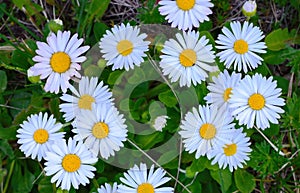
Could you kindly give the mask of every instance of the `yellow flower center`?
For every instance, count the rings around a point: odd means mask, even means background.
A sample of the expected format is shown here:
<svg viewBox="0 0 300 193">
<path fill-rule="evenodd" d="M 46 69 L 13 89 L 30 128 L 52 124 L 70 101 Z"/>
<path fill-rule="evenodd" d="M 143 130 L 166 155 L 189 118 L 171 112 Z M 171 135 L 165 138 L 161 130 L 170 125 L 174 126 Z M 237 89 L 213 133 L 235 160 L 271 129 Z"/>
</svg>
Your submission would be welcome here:
<svg viewBox="0 0 300 193">
<path fill-rule="evenodd" d="M 107 137 L 107 136 L 109 132 L 109 128 L 107 124 L 103 122 L 99 122 L 95 124 L 92 129 L 92 133 L 94 136 L 95 137 L 99 139 L 101 139 Z"/>
<path fill-rule="evenodd" d="M 197 56 L 195 51 L 191 49 L 186 49 L 182 51 L 179 56 L 179 60 L 182 66 L 186 67 L 190 67 L 194 65 L 197 59 Z"/>
<path fill-rule="evenodd" d="M 209 123 L 204 123 L 206 124 L 203 124 L 200 128 L 199 132 L 201 137 L 204 139 L 208 140 L 214 138 L 216 133 L 216 129 L 215 126 Z"/>
<path fill-rule="evenodd" d="M 193 8 L 195 4 L 195 0 L 176 0 L 177 5 L 181 10 L 186 11 L 187 11 Z"/>
<path fill-rule="evenodd" d="M 235 40 L 234 46 L 233 48 L 236 53 L 241 54 L 246 54 L 244 53 L 248 52 L 248 43 L 245 41 L 241 39 L 236 41 Z"/>
<path fill-rule="evenodd" d="M 265 105 L 265 100 L 264 96 L 263 96 L 260 94 L 254 94 L 250 96 L 248 100 L 248 103 L 250 107 L 254 110 L 261 110 Z"/>
<path fill-rule="evenodd" d="M 64 52 L 57 52 L 53 54 L 50 59 L 50 64 L 53 70 L 54 71 L 58 73 L 63 73 L 70 69 L 71 63 L 71 59 L 68 54 L 67 54 Z"/>
<path fill-rule="evenodd" d="M 153 188 L 152 184 L 148 183 L 143 183 L 139 185 L 137 189 L 137 193 L 154 193 L 154 186 Z"/>
<path fill-rule="evenodd" d="M 43 129 L 39 129 L 35 131 L 33 135 L 33 139 L 36 140 L 34 141 L 40 144 L 42 144 L 46 142 L 47 142 L 48 138 L 49 138 L 49 134 L 47 130 Z"/>
<path fill-rule="evenodd" d="M 237 145 L 233 143 L 234 144 L 226 144 L 224 148 L 223 147 L 224 153 L 226 156 L 231 156 L 235 154 L 236 154 L 237 150 Z"/>
<path fill-rule="evenodd" d="M 133 50 L 133 46 L 132 42 L 131 42 L 127 40 L 123 40 L 119 42 L 117 46 L 117 50 L 122 56 L 126 56 L 130 54 L 130 52 L 131 54 Z"/>
<path fill-rule="evenodd" d="M 233 88 L 228 88 L 224 91 L 223 98 L 226 103 L 230 97 L 230 96 L 232 89 Z"/>
<path fill-rule="evenodd" d="M 94 97 L 93 97 L 89 95 L 82 95 L 78 101 L 78 107 L 82 109 L 86 109 L 91 110 L 92 108 L 92 103 L 96 101 L 95 100 Z"/>
<path fill-rule="evenodd" d="M 66 155 L 65 155 L 62 161 L 62 166 L 65 171 L 69 172 L 73 172 L 77 171 L 80 167 L 81 165 L 81 161 L 79 157 L 80 156 L 78 156 L 74 154 L 68 154 Z"/>
</svg>

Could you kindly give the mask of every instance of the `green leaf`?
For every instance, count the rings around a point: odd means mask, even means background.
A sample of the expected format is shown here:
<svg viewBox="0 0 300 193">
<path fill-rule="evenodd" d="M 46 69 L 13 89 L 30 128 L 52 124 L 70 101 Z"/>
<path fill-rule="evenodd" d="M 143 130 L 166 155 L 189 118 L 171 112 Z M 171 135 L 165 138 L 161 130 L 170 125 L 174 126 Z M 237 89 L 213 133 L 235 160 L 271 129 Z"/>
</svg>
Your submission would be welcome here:
<svg viewBox="0 0 300 193">
<path fill-rule="evenodd" d="M 58 119 L 61 117 L 61 113 L 59 108 L 60 100 L 59 98 L 52 98 L 49 103 L 49 107 L 50 111 L 54 116 L 57 120 Z"/>
<path fill-rule="evenodd" d="M 247 170 L 239 169 L 235 171 L 234 174 L 235 183 L 237 187 L 242 193 L 246 193 L 251 192 L 254 190 L 255 186 L 254 176 L 246 171 Z"/>
<path fill-rule="evenodd" d="M 107 81 L 109 85 L 110 84 L 111 85 L 117 84 L 121 83 L 119 82 L 120 81 L 116 82 L 120 76 L 123 72 L 121 71 L 114 71 L 110 73 Z"/>
<path fill-rule="evenodd" d="M 140 83 L 144 80 L 145 80 L 146 75 L 145 75 L 144 71 L 140 68 L 135 68 L 134 73 L 128 80 L 129 83 L 134 85 L 138 83 Z"/>
<path fill-rule="evenodd" d="M 274 80 L 278 81 L 277 82 L 277 86 L 282 89 L 283 96 L 285 93 L 288 93 L 288 89 L 289 81 L 287 79 L 280 76 L 273 76 Z"/>
<path fill-rule="evenodd" d="M 9 128 L 1 128 L 0 126 L 0 139 L 15 140 L 16 138 L 16 134 L 17 134 L 16 130 L 19 128 L 16 126 L 12 126 Z"/>
<path fill-rule="evenodd" d="M 94 28 L 93 29 L 95 37 L 97 41 L 101 41 L 100 40 L 102 37 L 104 33 L 105 35 L 106 30 L 108 30 L 109 29 L 107 25 L 101 22 L 97 22 L 94 24 Z"/>
<path fill-rule="evenodd" d="M 0 93 L 1 93 L 6 90 L 7 84 L 7 76 L 5 71 L 0 70 Z"/>
<path fill-rule="evenodd" d="M 84 70 L 84 75 L 90 77 L 100 77 L 100 76 L 102 72 L 102 71 L 98 66 L 94 65 L 90 65 L 85 69 Z"/>
<path fill-rule="evenodd" d="M 50 180 L 51 180 L 51 176 L 44 176 L 40 181 L 38 185 L 38 191 L 41 192 L 54 192 L 53 187 L 53 186 Z"/>
<path fill-rule="evenodd" d="M 162 115 L 166 115 L 167 114 L 167 110 L 166 109 L 160 101 L 154 101 L 150 103 L 149 107 L 149 111 L 151 118 L 151 119 L 155 119 L 157 117 Z"/>
<path fill-rule="evenodd" d="M 213 179 L 214 179 L 220 184 L 222 192 L 227 192 L 227 191 L 231 185 L 232 183 L 232 173 L 227 169 L 222 169 L 215 171 L 211 170 L 210 173 Z"/>
<path fill-rule="evenodd" d="M 263 56 L 264 60 L 267 64 L 276 65 L 282 64 L 286 59 L 287 58 L 282 57 L 282 52 L 280 51 L 274 51 L 268 50 L 267 53 L 266 52 Z"/>
<path fill-rule="evenodd" d="M 12 159 L 14 158 L 14 154 L 13 150 L 11 146 L 5 138 L 4 140 L 0 140 L 0 150 L 5 154 L 3 155 L 7 155 L 10 159 Z"/>
<path fill-rule="evenodd" d="M 169 91 L 166 91 L 162 93 L 160 93 L 158 97 L 160 101 L 166 105 L 168 107 L 172 107 L 176 106 L 176 105 L 178 102 L 176 98 L 171 90 L 167 90 Z"/>
<path fill-rule="evenodd" d="M 164 163 L 164 164 L 171 161 L 172 160 L 174 160 L 178 155 L 178 150 L 171 150 L 173 151 L 169 151 L 161 155 L 159 159 L 156 161 L 159 163 Z"/>
<path fill-rule="evenodd" d="M 33 185 L 34 179 L 35 181 L 35 176 L 26 168 L 28 167 L 23 167 L 22 168 L 21 163 L 16 162 L 14 170 L 12 177 L 12 181 L 11 182 L 13 191 L 16 193 L 20 193 L 31 192 Z"/>
<path fill-rule="evenodd" d="M 164 139 L 164 135 L 160 133 L 156 132 L 155 133 L 148 135 L 139 135 L 135 137 L 135 141 L 139 146 L 140 147 L 143 149 L 149 149 L 155 145 L 156 144 L 163 141 Z"/>
<path fill-rule="evenodd" d="M 90 22 L 94 19 L 93 18 L 101 19 L 101 18 L 105 12 L 108 7 L 108 6 L 110 2 L 110 0 L 102 0 L 100 1 L 96 0 L 92 0 L 91 4 L 90 4 L 88 13 L 90 14 L 89 19 L 88 17 L 88 22 Z"/>
<path fill-rule="evenodd" d="M 22 8 L 26 2 L 28 0 L 13 0 L 13 2 L 19 9 L 23 9 Z"/>
<path fill-rule="evenodd" d="M 285 48 L 287 44 L 291 44 L 296 39 L 294 35 L 289 33 L 287 28 L 283 29 L 278 29 L 273 31 L 268 35 L 266 36 L 265 41 L 268 48 L 269 49 L 273 51 L 277 51 L 281 50 Z"/>
<path fill-rule="evenodd" d="M 26 70 L 30 67 L 29 61 L 29 57 L 28 53 L 22 51 L 18 49 L 17 49 L 13 51 L 12 56 L 12 64 L 17 67 L 19 67 Z"/>
</svg>

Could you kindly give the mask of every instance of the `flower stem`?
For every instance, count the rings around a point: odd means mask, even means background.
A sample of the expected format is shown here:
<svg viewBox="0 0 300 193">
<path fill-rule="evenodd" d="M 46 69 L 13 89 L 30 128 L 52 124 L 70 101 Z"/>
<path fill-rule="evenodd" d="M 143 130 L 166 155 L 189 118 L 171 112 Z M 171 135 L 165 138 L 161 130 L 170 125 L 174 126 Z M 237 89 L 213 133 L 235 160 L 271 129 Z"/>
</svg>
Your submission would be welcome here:
<svg viewBox="0 0 300 193">
<path fill-rule="evenodd" d="M 281 151 L 280 152 L 279 148 L 274 145 L 267 137 L 268 136 L 265 136 L 263 132 L 259 130 L 255 125 L 254 127 L 263 137 L 271 146 L 276 152 L 279 152 L 279 155 L 284 156 L 286 155 Z"/>
</svg>

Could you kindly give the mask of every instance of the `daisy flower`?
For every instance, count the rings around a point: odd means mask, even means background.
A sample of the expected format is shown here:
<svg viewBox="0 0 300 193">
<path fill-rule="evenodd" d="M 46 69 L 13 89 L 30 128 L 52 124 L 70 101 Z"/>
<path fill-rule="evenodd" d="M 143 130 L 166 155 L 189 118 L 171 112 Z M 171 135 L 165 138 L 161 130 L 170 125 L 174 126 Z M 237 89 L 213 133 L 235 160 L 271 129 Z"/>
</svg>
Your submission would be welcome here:
<svg viewBox="0 0 300 193">
<path fill-rule="evenodd" d="M 119 69 L 124 69 L 124 67 L 127 72 L 131 68 L 132 70 L 135 66 L 139 66 L 145 60 L 142 58 L 146 56 L 145 52 L 148 51 L 148 46 L 151 42 L 143 40 L 148 36 L 144 33 L 140 34 L 140 30 L 137 26 L 133 27 L 128 24 L 126 26 L 123 24 L 120 25 L 116 25 L 110 30 L 112 31 L 107 30 L 105 35 L 101 39 L 99 44 L 100 46 L 100 50 L 103 55 L 104 59 L 107 60 L 107 66 L 113 65 L 112 70 Z"/>
<path fill-rule="evenodd" d="M 209 21 L 209 18 L 206 16 L 213 13 L 212 12 L 210 8 L 214 5 L 208 0 L 162 0 L 158 2 L 160 6 L 159 11 L 161 15 L 166 16 L 166 21 L 167 19 L 170 24 L 171 22 L 171 27 L 178 27 L 179 30 L 184 30 L 191 29 L 194 27 L 199 27 L 199 24 L 205 21 Z"/>
<path fill-rule="evenodd" d="M 21 144 L 20 149 L 25 155 L 27 157 L 31 156 L 32 159 L 35 159 L 37 157 L 38 161 L 39 161 L 46 156 L 46 152 L 50 150 L 53 143 L 58 140 L 63 139 L 65 132 L 58 132 L 62 127 L 62 123 L 56 123 L 56 119 L 51 115 L 48 119 L 48 115 L 46 112 L 44 115 L 40 112 L 39 114 L 35 114 L 28 117 L 27 120 L 20 124 L 21 127 L 17 131 L 18 134 L 16 135 L 18 139 L 17 144 Z"/>
<path fill-rule="evenodd" d="M 172 82 L 176 82 L 178 79 L 181 87 L 186 85 L 190 87 L 192 81 L 195 86 L 209 76 L 206 71 L 211 72 L 216 71 L 217 67 L 212 65 L 214 62 L 214 53 L 212 50 L 212 45 L 207 45 L 209 41 L 204 35 L 200 39 L 199 32 L 191 31 L 183 32 L 183 36 L 179 33 L 176 34 L 177 41 L 173 39 L 171 39 L 165 42 L 161 57 L 160 65 L 162 69 L 164 75 L 168 75 Z"/>
<path fill-rule="evenodd" d="M 185 116 L 185 118 L 182 122 L 182 125 L 180 126 L 181 130 L 179 133 L 184 140 L 183 141 L 186 152 L 187 151 L 190 153 L 196 152 L 195 156 L 197 160 L 201 156 L 205 155 L 208 151 L 217 146 L 223 141 L 227 142 L 228 134 L 230 133 L 230 129 L 235 125 L 231 123 L 232 117 L 225 113 L 224 111 L 220 110 L 215 106 L 203 106 L 199 105 L 198 111 L 196 108 L 192 108 L 192 112 L 188 112 Z"/>
<path fill-rule="evenodd" d="M 230 24 L 232 32 L 227 28 L 223 26 L 222 32 L 225 34 L 220 34 L 216 43 L 220 45 L 215 47 L 222 50 L 224 50 L 216 55 L 220 57 L 220 61 L 225 63 L 226 68 L 229 68 L 233 63 L 235 71 L 236 69 L 240 72 L 242 69 L 246 74 L 250 70 L 257 68 L 263 60 L 257 53 L 265 53 L 267 52 L 263 49 L 267 48 L 264 42 L 260 42 L 264 37 L 263 32 L 259 28 L 255 26 L 251 23 L 249 24 L 246 20 L 242 27 L 240 22 L 236 21 L 237 22 L 231 22 Z"/>
<path fill-rule="evenodd" d="M 208 154 L 208 158 L 210 159 L 214 157 L 212 164 L 218 163 L 220 169 L 224 169 L 228 166 L 231 172 L 235 169 L 239 168 L 243 168 L 243 162 L 245 165 L 246 161 L 250 161 L 249 154 L 253 150 L 249 147 L 251 143 L 249 142 L 250 138 L 246 137 L 246 133 L 242 133 L 242 129 L 231 129 L 232 133 L 230 136 L 230 142 L 228 143 L 224 143 L 224 141 L 220 147 L 221 148 L 215 148 L 211 150 Z"/>
<path fill-rule="evenodd" d="M 36 50 L 37 56 L 33 57 L 33 61 L 37 62 L 31 69 L 33 72 L 33 76 L 37 76 L 40 75 L 40 78 L 43 79 L 47 78 L 46 83 L 44 89 L 46 91 L 58 93 L 60 88 L 65 93 L 70 86 L 69 79 L 74 76 L 80 78 L 81 76 L 79 72 L 78 72 L 82 67 L 78 64 L 86 61 L 86 56 L 79 56 L 89 50 L 89 46 L 85 46 L 79 47 L 83 43 L 83 39 L 78 39 L 78 34 L 73 35 L 70 39 L 70 31 L 63 31 L 65 32 L 58 31 L 57 35 L 51 33 L 47 38 L 47 43 L 37 41 L 37 45 L 38 49 Z"/>
<path fill-rule="evenodd" d="M 136 165 L 132 168 L 126 173 L 123 174 L 125 178 L 121 177 L 120 181 L 126 185 L 122 184 L 118 186 L 118 192 L 123 193 L 147 193 L 170 193 L 174 192 L 173 188 L 171 187 L 165 187 L 157 188 L 160 186 L 164 184 L 170 180 L 170 178 L 168 177 L 164 177 L 166 173 L 163 169 L 159 168 L 154 171 L 154 165 L 152 165 L 148 174 L 146 164 L 140 163 L 140 168 Z"/>
<path fill-rule="evenodd" d="M 67 122 L 75 118 L 78 114 L 81 109 L 86 109 L 91 110 L 92 106 L 92 104 L 98 104 L 102 103 L 104 104 L 108 103 L 111 104 L 112 102 L 112 94 L 109 90 L 107 85 L 106 85 L 101 81 L 98 85 L 98 79 L 99 78 L 95 77 L 90 78 L 83 76 L 81 80 L 79 82 L 79 88 L 77 91 L 73 86 L 69 87 L 73 94 L 73 96 L 69 94 L 63 94 L 60 98 L 61 100 L 66 102 L 59 105 L 61 112 L 65 113 L 63 116 Z"/>
<path fill-rule="evenodd" d="M 64 140 L 59 141 L 52 146 L 52 150 L 46 153 L 46 157 L 45 168 L 46 176 L 55 175 L 51 179 L 51 183 L 56 182 L 56 188 L 60 185 L 61 189 L 70 190 L 71 185 L 76 189 L 78 189 L 80 184 L 85 185 L 89 183 L 89 178 L 95 177 L 92 171 L 96 171 L 96 168 L 91 165 L 97 162 L 97 158 L 93 157 L 92 153 L 86 149 L 82 142 L 77 142 L 71 138 L 69 138 L 68 143 Z"/>
<path fill-rule="evenodd" d="M 232 90 L 232 95 L 229 101 L 229 107 L 236 109 L 232 113 L 236 118 L 239 122 L 240 125 L 245 124 L 248 128 L 252 128 L 255 124 L 258 128 L 265 129 L 270 127 L 269 121 L 274 124 L 278 124 L 278 120 L 280 117 L 279 113 L 283 113 L 285 111 L 280 107 L 285 105 L 284 100 L 278 97 L 281 95 L 281 89 L 277 88 L 277 82 L 273 81 L 273 77 L 266 78 L 259 74 L 255 74 L 255 75 L 251 77 L 248 75 L 243 79 L 237 87 Z"/>
<path fill-rule="evenodd" d="M 125 141 L 127 136 L 127 127 L 124 123 L 125 121 L 122 114 L 119 114 L 118 110 L 114 106 L 101 104 L 99 105 L 93 105 L 92 110 L 82 110 L 75 120 L 76 122 L 76 127 L 72 131 L 76 134 L 74 139 L 79 140 L 83 140 L 85 145 L 96 155 L 101 155 L 102 158 L 108 159 L 109 156 L 115 156 L 115 151 L 119 151 L 121 146 L 123 148 L 123 141 Z"/>
<path fill-rule="evenodd" d="M 97 193 L 117 193 L 117 186 L 118 186 L 116 182 L 111 186 L 110 184 L 106 183 L 104 184 L 106 185 L 101 185 L 100 189 L 99 187 L 97 191 L 99 192 Z"/>
<path fill-rule="evenodd" d="M 209 83 L 207 87 L 210 92 L 207 95 L 204 99 L 206 100 L 208 104 L 216 105 L 219 109 L 229 110 L 228 107 L 228 101 L 231 96 L 231 92 L 233 88 L 234 88 L 238 85 L 241 80 L 241 75 L 240 73 L 236 73 L 234 72 L 230 75 L 227 70 L 224 70 L 224 72 L 219 74 L 218 77 L 212 77 L 213 81 L 213 83 Z"/>
</svg>

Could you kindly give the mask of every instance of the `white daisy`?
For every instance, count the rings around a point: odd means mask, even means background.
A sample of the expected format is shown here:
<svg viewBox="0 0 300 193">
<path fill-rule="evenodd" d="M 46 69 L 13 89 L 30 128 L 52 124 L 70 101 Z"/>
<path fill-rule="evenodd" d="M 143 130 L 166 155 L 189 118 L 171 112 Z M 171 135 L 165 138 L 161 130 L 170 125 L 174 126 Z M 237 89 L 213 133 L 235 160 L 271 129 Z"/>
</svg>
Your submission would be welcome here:
<svg viewBox="0 0 300 193">
<path fill-rule="evenodd" d="M 184 140 L 183 141 L 185 149 L 190 153 L 196 152 L 195 156 L 197 160 L 199 157 L 204 155 L 210 150 L 214 147 L 219 145 L 222 141 L 226 142 L 231 129 L 235 124 L 231 124 L 232 118 L 230 115 L 225 113 L 224 111 L 220 110 L 215 106 L 203 106 L 199 105 L 198 111 L 196 108 L 192 108 L 192 112 L 188 112 L 185 116 L 185 120 L 182 121 L 181 129 L 182 129 L 179 133 Z"/>
<path fill-rule="evenodd" d="M 78 189 L 80 184 L 85 185 L 89 183 L 89 178 L 93 178 L 95 174 L 91 171 L 96 171 L 96 168 L 90 165 L 96 163 L 98 159 L 94 157 L 92 153 L 86 149 L 82 142 L 77 142 L 71 138 L 69 138 L 68 143 L 64 140 L 59 141 L 52 146 L 52 150 L 46 153 L 45 171 L 47 176 L 55 175 L 51 179 L 51 183 L 56 182 L 56 188 L 60 185 L 61 189 L 70 190 L 71 185 L 76 189 Z"/>
<path fill-rule="evenodd" d="M 200 23 L 202 23 L 205 21 L 209 21 L 209 18 L 206 16 L 213 13 L 212 12 L 210 8 L 214 5 L 208 0 L 162 0 L 158 2 L 160 6 L 159 9 L 160 14 L 166 16 L 166 21 L 167 19 L 170 24 L 171 22 L 171 27 L 178 27 L 179 30 L 183 30 L 192 29 L 193 27 L 197 27 L 198 28 Z"/>
<path fill-rule="evenodd" d="M 139 66 L 145 60 L 142 58 L 146 56 L 145 52 L 148 51 L 148 46 L 151 42 L 143 40 L 148 36 L 144 33 L 140 34 L 140 30 L 137 26 L 133 27 L 128 24 L 126 26 L 123 24 L 120 25 L 116 25 L 110 30 L 112 31 L 107 30 L 105 35 L 101 39 L 99 43 L 101 51 L 104 55 L 103 54 L 104 59 L 108 61 L 106 66 L 113 65 L 112 70 L 119 69 L 124 69 L 124 67 L 127 72 L 131 68 L 132 70 L 135 66 Z"/>
<path fill-rule="evenodd" d="M 110 184 L 106 183 L 104 184 L 106 185 L 101 185 L 100 189 L 99 187 L 97 191 L 99 192 L 97 193 L 117 193 L 117 186 L 118 186 L 116 182 L 111 186 Z"/>
<path fill-rule="evenodd" d="M 228 101 L 231 96 L 231 92 L 233 88 L 234 88 L 238 85 L 241 80 L 241 73 L 237 73 L 233 72 L 230 76 L 227 70 L 224 70 L 224 72 L 219 74 L 218 77 L 213 76 L 213 83 L 209 83 L 207 87 L 210 92 L 207 95 L 204 99 L 206 100 L 208 104 L 216 105 L 219 109 L 229 110 L 228 107 Z"/>
<path fill-rule="evenodd" d="M 170 178 L 168 177 L 164 177 L 166 173 L 163 169 L 159 168 L 154 171 L 154 165 L 152 165 L 149 171 L 149 173 L 147 173 L 147 168 L 146 164 L 140 163 L 140 168 L 136 165 L 132 168 L 126 173 L 123 174 L 125 178 L 121 177 L 120 181 L 126 185 L 122 184 L 118 186 L 118 192 L 121 193 L 170 193 L 174 192 L 173 188 L 171 187 L 165 187 L 157 188 L 160 186 L 164 184 L 170 180 Z"/>
<path fill-rule="evenodd" d="M 27 120 L 20 124 L 21 128 L 17 129 L 17 138 L 19 138 L 17 142 L 19 144 L 21 144 L 20 149 L 25 155 L 27 157 L 31 156 L 32 159 L 35 159 L 37 157 L 38 161 L 39 161 L 46 156 L 46 152 L 50 150 L 53 143 L 58 140 L 63 139 L 65 132 L 58 132 L 62 127 L 62 123 L 56 123 L 56 119 L 51 115 L 48 119 L 48 115 L 46 112 L 44 115 L 40 112 L 39 114 L 35 114 L 28 117 Z"/>
<path fill-rule="evenodd" d="M 88 50 L 89 46 L 79 47 L 83 43 L 83 39 L 78 39 L 78 34 L 73 35 L 70 40 L 70 31 L 63 31 L 65 32 L 58 31 L 57 35 L 51 33 L 47 38 L 47 43 L 41 42 L 37 42 L 37 48 L 36 52 L 38 55 L 33 58 L 33 61 L 38 62 L 30 69 L 33 71 L 33 75 L 36 76 L 40 75 L 40 78 L 43 79 L 47 78 L 46 83 L 44 89 L 46 91 L 58 93 L 60 88 L 65 93 L 70 86 L 69 79 L 74 76 L 81 78 L 79 71 L 82 67 L 78 64 L 86 60 L 86 56 L 79 56 Z"/>
<path fill-rule="evenodd" d="M 181 87 L 186 85 L 189 87 L 191 86 L 191 82 L 195 85 L 205 80 L 208 76 L 208 72 L 216 71 L 217 67 L 212 65 L 214 62 L 214 53 L 212 50 L 212 45 L 207 45 L 209 41 L 204 36 L 199 39 L 199 32 L 192 31 L 184 32 L 182 36 L 179 32 L 176 35 L 177 40 L 171 39 L 165 42 L 161 57 L 160 65 L 162 69 L 164 75 L 168 75 L 172 82 L 176 82 L 179 78 Z"/>
<path fill-rule="evenodd" d="M 272 76 L 267 79 L 267 78 L 259 74 L 255 74 L 255 75 L 251 77 L 248 75 L 240 82 L 239 86 L 235 87 L 232 91 L 232 95 L 229 101 L 229 106 L 236 109 L 232 113 L 236 118 L 239 122 L 240 125 L 245 124 L 248 128 L 252 128 L 255 124 L 258 128 L 265 129 L 270 127 L 269 121 L 270 122 L 278 125 L 278 120 L 280 117 L 279 113 L 283 113 L 285 111 L 280 107 L 285 105 L 284 100 L 278 97 L 281 95 L 281 89 L 277 88 L 277 82 L 273 80 Z"/>
<path fill-rule="evenodd" d="M 98 104 L 102 103 L 104 104 L 108 103 L 111 104 L 113 99 L 112 98 L 112 94 L 109 90 L 107 85 L 106 85 L 101 81 L 98 85 L 98 78 L 96 77 L 89 78 L 84 76 L 79 82 L 79 86 L 78 91 L 72 86 L 70 88 L 74 96 L 68 94 L 64 94 L 59 98 L 62 100 L 66 102 L 59 105 L 61 112 L 65 113 L 63 116 L 67 122 L 75 118 L 78 114 L 81 109 L 86 109 L 91 110 L 92 106 L 92 104 Z"/>
<path fill-rule="evenodd" d="M 232 32 L 227 28 L 223 26 L 222 32 L 225 34 L 220 34 L 216 43 L 220 45 L 215 47 L 222 50 L 225 50 L 216 55 L 220 57 L 220 61 L 225 63 L 226 68 L 228 68 L 233 64 L 235 70 L 241 71 L 242 69 L 246 74 L 250 70 L 257 68 L 263 60 L 260 56 L 255 53 L 266 53 L 265 49 L 266 47 L 265 42 L 261 41 L 264 37 L 263 33 L 257 26 L 253 26 L 253 23 L 244 22 L 243 26 L 241 26 L 241 23 L 237 21 L 230 23 L 231 28 Z"/>
<path fill-rule="evenodd" d="M 242 133 L 242 129 L 231 129 L 232 133 L 230 136 L 230 141 L 229 143 L 225 143 L 223 142 L 220 147 L 212 149 L 208 154 L 208 158 L 210 159 L 213 157 L 212 165 L 218 162 L 220 169 L 224 169 L 228 166 L 231 172 L 235 169 L 239 168 L 243 168 L 243 162 L 245 165 L 246 161 L 250 161 L 249 154 L 253 150 L 249 147 L 251 143 L 249 142 L 250 138 L 246 137 L 246 133 Z"/>
<path fill-rule="evenodd" d="M 124 122 L 123 115 L 119 113 L 117 109 L 113 106 L 100 104 L 101 105 L 93 105 L 91 110 L 82 110 L 76 118 L 76 127 L 72 130 L 76 135 L 74 139 L 79 140 L 83 140 L 85 145 L 96 155 L 101 155 L 102 158 L 108 159 L 109 156 L 115 156 L 115 151 L 119 151 L 121 146 L 123 148 L 123 141 L 126 141 L 127 133 L 127 127 Z"/>
</svg>

